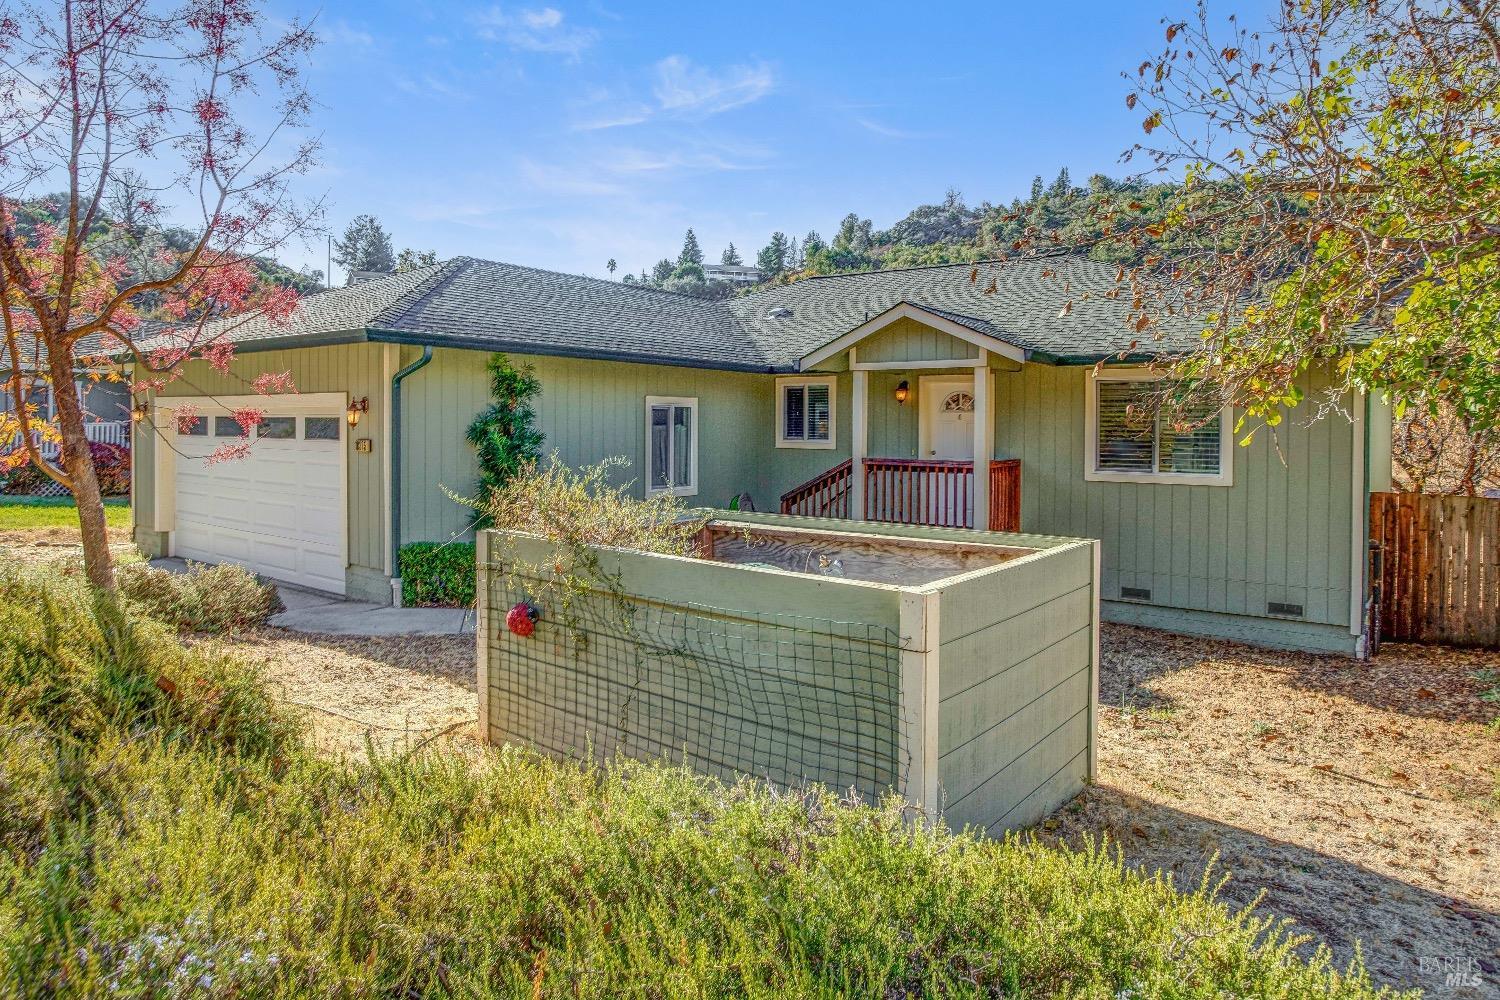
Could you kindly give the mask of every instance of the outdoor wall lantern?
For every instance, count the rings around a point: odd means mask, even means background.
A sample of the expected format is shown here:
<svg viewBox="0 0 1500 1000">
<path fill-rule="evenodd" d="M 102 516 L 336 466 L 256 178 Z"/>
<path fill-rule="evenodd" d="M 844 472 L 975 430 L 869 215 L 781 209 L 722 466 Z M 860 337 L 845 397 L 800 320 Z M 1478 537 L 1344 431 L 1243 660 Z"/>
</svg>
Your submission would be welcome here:
<svg viewBox="0 0 1500 1000">
<path fill-rule="evenodd" d="M 147 415 L 148 411 L 147 404 L 143 401 L 133 406 L 131 410 L 131 420 L 135 423 L 139 423 L 143 421 Z"/>
<path fill-rule="evenodd" d="M 895 389 L 895 398 L 899 405 L 904 405 L 909 398 L 910 390 L 908 381 L 902 380 Z"/>
<path fill-rule="evenodd" d="M 368 413 L 369 405 L 368 397 L 362 397 L 358 400 L 352 401 L 348 407 L 346 413 L 347 422 L 350 427 L 354 427 L 358 425 L 363 414 Z"/>
</svg>

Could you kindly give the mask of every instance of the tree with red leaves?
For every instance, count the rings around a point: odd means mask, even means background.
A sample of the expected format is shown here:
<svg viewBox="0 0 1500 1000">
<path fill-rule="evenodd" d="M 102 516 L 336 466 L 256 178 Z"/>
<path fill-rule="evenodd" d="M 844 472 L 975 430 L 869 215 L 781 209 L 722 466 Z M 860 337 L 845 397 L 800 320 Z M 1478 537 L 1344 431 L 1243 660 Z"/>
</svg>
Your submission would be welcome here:
<svg viewBox="0 0 1500 1000">
<path fill-rule="evenodd" d="M 75 496 L 88 578 L 102 592 L 114 588 L 99 481 L 86 436 L 75 372 L 123 357 L 133 365 L 132 394 L 139 397 L 182 376 L 184 363 L 195 357 L 227 372 L 235 327 L 258 317 L 285 323 L 298 304 L 291 289 L 259 286 L 253 258 L 272 254 L 317 220 L 322 206 L 294 198 L 292 181 L 314 164 L 317 144 L 304 133 L 311 101 L 302 83 L 303 62 L 317 40 L 307 24 L 274 25 L 253 0 L 191 0 L 179 7 L 143 0 L 56 0 L 24 7 L 0 6 L 0 372 L 12 405 L 0 420 L 0 469 L 31 463 Z M 31 401 L 40 387 L 50 387 L 57 413 L 51 421 Z M 287 380 L 272 376 L 253 383 L 258 392 L 289 391 Z M 106 204 L 118 205 L 123 194 L 129 202 L 126 222 L 105 213 Z M 44 459 L 39 440 L 60 445 L 56 464 Z M 247 433 L 252 429 L 263 412 L 238 414 Z"/>
</svg>

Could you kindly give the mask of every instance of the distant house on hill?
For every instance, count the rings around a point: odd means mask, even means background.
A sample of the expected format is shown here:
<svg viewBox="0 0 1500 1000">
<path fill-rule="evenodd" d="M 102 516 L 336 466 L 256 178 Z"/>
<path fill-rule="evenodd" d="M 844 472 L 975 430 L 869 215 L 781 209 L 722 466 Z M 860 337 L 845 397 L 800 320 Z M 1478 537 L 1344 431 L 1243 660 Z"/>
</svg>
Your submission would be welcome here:
<svg viewBox="0 0 1500 1000">
<path fill-rule="evenodd" d="M 753 285 L 759 283 L 762 278 L 760 269 L 753 266 L 743 265 L 705 264 L 703 268 L 706 279 L 723 281 L 738 285 Z"/>
</svg>

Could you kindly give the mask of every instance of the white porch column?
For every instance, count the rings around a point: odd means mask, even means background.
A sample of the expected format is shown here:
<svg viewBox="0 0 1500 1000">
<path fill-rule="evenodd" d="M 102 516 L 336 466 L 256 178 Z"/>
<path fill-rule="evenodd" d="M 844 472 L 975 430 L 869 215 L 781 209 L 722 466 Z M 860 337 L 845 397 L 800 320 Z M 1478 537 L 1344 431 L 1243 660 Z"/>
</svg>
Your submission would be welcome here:
<svg viewBox="0 0 1500 1000">
<path fill-rule="evenodd" d="M 856 368 L 852 372 L 852 418 L 850 518 L 863 521 L 865 512 L 865 478 L 863 462 L 868 449 L 868 371 Z"/>
<path fill-rule="evenodd" d="M 991 379 L 987 351 L 980 350 L 979 364 L 974 368 L 973 397 L 974 468 L 972 529 L 989 530 L 990 486 L 989 464 L 993 456 L 993 425 Z"/>
</svg>

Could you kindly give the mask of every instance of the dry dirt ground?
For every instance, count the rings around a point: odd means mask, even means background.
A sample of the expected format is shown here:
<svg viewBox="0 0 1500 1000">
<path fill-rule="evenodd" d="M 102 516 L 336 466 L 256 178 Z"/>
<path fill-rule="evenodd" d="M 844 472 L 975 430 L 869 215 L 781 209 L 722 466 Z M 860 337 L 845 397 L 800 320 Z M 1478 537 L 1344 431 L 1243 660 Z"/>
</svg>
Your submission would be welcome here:
<svg viewBox="0 0 1500 1000">
<path fill-rule="evenodd" d="M 1230 877 L 1221 894 L 1233 904 L 1248 904 L 1262 894 L 1262 914 L 1290 918 L 1347 964 L 1358 939 L 1372 976 L 1390 985 L 1421 986 L 1433 997 L 1500 997 L 1500 704 L 1481 697 L 1493 685 L 1472 675 L 1500 668 L 1500 654 L 1388 644 L 1372 663 L 1264 650 L 1122 626 L 1106 626 L 1104 634 L 1098 784 L 1058 814 L 1044 835 L 1074 842 L 1106 832 L 1134 865 L 1174 872 L 1179 884 L 1196 885 L 1215 856 L 1215 871 Z"/>
<path fill-rule="evenodd" d="M 71 528 L 49 527 L 28 529 L 0 530 L 0 563 L 15 564 L 56 564 L 60 570 L 75 571 L 81 570 L 82 552 L 78 530 Z M 129 528 L 113 528 L 108 531 L 111 550 L 115 558 L 139 558 L 130 539 L 131 535 Z"/>
<path fill-rule="evenodd" d="M 477 735 L 477 701 L 475 693 L 475 642 L 472 635 L 371 637 L 309 635 L 269 628 L 235 637 L 231 644 L 245 659 L 262 664 L 266 680 L 279 695 L 304 713 L 317 746 L 341 756 L 364 756 L 370 742 L 382 749 L 399 749 L 438 739 L 473 748 Z"/>
</svg>

